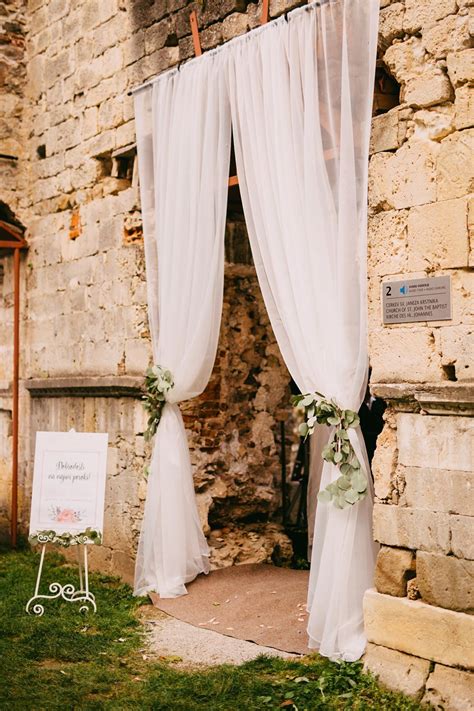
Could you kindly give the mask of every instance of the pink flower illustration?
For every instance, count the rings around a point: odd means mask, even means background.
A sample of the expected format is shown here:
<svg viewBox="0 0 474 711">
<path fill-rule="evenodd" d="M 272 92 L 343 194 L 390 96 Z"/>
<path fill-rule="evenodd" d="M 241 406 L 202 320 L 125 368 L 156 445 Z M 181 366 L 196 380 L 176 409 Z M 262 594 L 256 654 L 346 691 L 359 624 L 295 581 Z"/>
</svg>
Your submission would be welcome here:
<svg viewBox="0 0 474 711">
<path fill-rule="evenodd" d="M 62 523 L 69 522 L 73 522 L 77 520 L 77 516 L 76 512 L 70 509 L 63 509 L 58 512 L 56 520 Z"/>
<path fill-rule="evenodd" d="M 83 512 L 79 510 L 75 510 L 67 508 L 62 508 L 58 506 L 51 506 L 49 514 L 50 520 L 55 521 L 61 523 L 75 523 L 81 520 L 83 516 Z"/>
</svg>

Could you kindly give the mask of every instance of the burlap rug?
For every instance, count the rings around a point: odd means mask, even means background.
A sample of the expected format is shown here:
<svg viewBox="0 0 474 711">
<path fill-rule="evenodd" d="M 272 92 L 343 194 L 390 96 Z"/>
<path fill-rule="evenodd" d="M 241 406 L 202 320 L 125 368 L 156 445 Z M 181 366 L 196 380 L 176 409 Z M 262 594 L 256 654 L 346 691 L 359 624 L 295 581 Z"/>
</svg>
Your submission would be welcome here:
<svg viewBox="0 0 474 711">
<path fill-rule="evenodd" d="M 305 654 L 309 653 L 306 630 L 307 624 L 306 601 L 309 572 L 277 567 L 264 564 L 251 565 L 238 565 L 211 572 L 208 576 L 201 575 L 187 586 L 188 595 L 173 599 L 161 599 L 154 592 L 150 595 L 154 606 L 180 620 L 230 636 L 285 651 Z"/>
</svg>

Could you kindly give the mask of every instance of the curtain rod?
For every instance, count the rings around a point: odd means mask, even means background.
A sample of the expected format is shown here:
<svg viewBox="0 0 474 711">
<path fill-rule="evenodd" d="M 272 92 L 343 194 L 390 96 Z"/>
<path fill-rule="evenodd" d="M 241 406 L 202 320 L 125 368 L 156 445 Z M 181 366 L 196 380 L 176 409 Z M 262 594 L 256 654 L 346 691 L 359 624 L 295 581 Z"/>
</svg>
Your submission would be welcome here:
<svg viewBox="0 0 474 711">
<path fill-rule="evenodd" d="M 338 2 L 341 0 L 315 0 L 305 5 L 285 13 L 272 21 L 236 37 L 197 57 L 181 62 L 176 66 L 166 70 L 127 92 L 128 97 L 136 93 L 147 88 L 153 84 L 161 77 L 180 70 L 182 66 L 186 66 L 198 60 L 207 55 L 216 53 L 235 42 L 241 41 L 255 36 L 261 32 L 263 32 L 283 21 L 288 21 L 296 15 L 315 9 L 331 2 Z"/>
</svg>

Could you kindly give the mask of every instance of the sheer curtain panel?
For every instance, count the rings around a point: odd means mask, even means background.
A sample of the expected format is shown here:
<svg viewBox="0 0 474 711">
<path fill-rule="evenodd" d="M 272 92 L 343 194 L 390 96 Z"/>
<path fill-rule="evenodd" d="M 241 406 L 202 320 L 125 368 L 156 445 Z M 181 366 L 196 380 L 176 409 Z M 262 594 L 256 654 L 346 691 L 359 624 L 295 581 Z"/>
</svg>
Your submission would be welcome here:
<svg viewBox="0 0 474 711">
<path fill-rule="evenodd" d="M 289 371 L 302 392 L 319 391 L 342 407 L 357 411 L 364 397 L 367 375 L 366 272 L 367 170 L 379 5 L 377 0 L 325 0 L 304 7 L 230 45 L 226 61 L 237 165 L 244 210 L 259 281 L 275 334 Z M 376 552 L 371 529 L 372 493 L 360 503 L 340 511 L 331 504 L 317 505 L 308 604 L 310 645 L 331 658 L 358 659 L 365 649 L 362 609 L 363 592 L 371 586 Z M 361 431 L 351 431 L 352 443 L 361 462 L 368 468 Z M 338 468 L 325 462 L 321 476 L 321 489 L 339 476 Z"/>
<path fill-rule="evenodd" d="M 141 198 L 144 229 L 149 316 L 154 362 L 170 370 L 175 384 L 168 397 L 155 438 L 136 566 L 135 593 L 139 596 L 153 590 L 165 598 L 186 594 L 185 584 L 202 572 L 208 572 L 208 549 L 197 511 L 187 439 L 178 403 L 199 395 L 207 385 L 216 355 L 223 298 L 224 239 L 230 147 L 230 117 L 218 57 L 210 54 L 164 76 L 135 94 L 135 107 Z"/>
</svg>

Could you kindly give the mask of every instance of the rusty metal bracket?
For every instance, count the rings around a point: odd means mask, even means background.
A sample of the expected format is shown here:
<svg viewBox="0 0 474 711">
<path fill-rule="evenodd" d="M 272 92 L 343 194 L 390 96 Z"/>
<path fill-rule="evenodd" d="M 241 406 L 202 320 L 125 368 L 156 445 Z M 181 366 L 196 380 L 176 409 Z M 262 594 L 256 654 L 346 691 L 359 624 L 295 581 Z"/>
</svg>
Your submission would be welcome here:
<svg viewBox="0 0 474 711">
<path fill-rule="evenodd" d="M 190 15 L 190 21 L 194 50 L 195 56 L 202 56 L 202 51 L 199 34 L 198 24 L 197 19 L 197 15 L 196 11 L 192 11 Z"/>
</svg>

